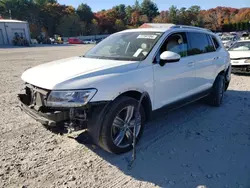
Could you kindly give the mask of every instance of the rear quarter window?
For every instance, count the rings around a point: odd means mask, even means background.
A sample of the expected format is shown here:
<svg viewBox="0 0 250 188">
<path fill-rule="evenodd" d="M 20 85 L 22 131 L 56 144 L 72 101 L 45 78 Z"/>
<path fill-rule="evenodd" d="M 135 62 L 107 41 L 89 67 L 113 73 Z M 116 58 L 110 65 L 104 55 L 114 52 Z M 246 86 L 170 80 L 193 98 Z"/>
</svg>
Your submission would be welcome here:
<svg viewBox="0 0 250 188">
<path fill-rule="evenodd" d="M 212 39 L 216 50 L 220 47 L 220 45 L 217 39 L 215 38 L 217 37 L 211 36 Z"/>
</svg>

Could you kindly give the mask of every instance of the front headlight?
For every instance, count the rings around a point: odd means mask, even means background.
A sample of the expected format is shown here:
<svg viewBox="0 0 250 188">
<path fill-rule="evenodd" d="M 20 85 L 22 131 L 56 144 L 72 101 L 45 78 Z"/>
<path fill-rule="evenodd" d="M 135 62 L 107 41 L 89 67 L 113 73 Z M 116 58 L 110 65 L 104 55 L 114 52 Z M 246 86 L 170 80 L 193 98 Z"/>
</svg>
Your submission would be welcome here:
<svg viewBox="0 0 250 188">
<path fill-rule="evenodd" d="M 248 59 L 244 61 L 246 62 L 244 63 L 250 63 L 250 59 Z"/>
<path fill-rule="evenodd" d="M 86 105 L 93 97 L 96 94 L 97 90 L 95 89 L 90 89 L 86 90 L 77 90 L 59 91 L 51 91 L 51 92 L 48 97 L 46 105 L 50 107 L 80 107 Z"/>
</svg>

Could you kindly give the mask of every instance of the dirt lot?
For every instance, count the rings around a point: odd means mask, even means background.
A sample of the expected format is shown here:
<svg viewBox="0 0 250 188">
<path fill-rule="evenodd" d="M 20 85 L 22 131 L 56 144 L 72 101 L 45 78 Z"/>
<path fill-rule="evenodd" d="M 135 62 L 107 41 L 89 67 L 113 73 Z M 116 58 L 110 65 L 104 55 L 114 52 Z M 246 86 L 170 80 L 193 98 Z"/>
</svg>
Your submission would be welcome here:
<svg viewBox="0 0 250 188">
<path fill-rule="evenodd" d="M 209 107 L 200 102 L 195 103 L 170 113 L 163 112 L 153 119 L 147 126 L 142 139 L 138 146 L 137 159 L 132 170 L 127 168 L 130 153 L 119 156 L 112 155 L 90 145 L 83 144 L 84 136 L 79 136 L 76 140 L 50 132 L 26 115 L 17 107 L 18 103 L 16 96 L 22 86 L 21 73 L 28 68 L 39 64 L 57 59 L 83 54 L 90 46 L 65 46 L 61 47 L 48 47 L 0 49 L 0 123 L 0 187 L 27 188 L 44 187 L 127 187 L 162 187 L 195 188 L 199 185 L 205 185 L 210 188 L 250 188 L 250 76 L 233 75 L 231 84 L 225 98 L 224 105 L 220 108 Z"/>
</svg>

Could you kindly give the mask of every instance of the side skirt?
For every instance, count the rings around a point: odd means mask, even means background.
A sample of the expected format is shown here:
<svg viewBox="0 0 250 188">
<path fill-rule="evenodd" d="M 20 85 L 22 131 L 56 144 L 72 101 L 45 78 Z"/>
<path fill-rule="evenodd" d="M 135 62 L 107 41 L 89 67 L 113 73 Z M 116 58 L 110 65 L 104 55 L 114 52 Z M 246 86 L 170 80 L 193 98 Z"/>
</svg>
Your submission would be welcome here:
<svg viewBox="0 0 250 188">
<path fill-rule="evenodd" d="M 199 100 L 207 96 L 211 93 L 212 88 L 206 90 L 193 95 L 189 96 L 185 98 L 174 102 L 166 105 L 164 106 L 159 109 L 153 111 L 153 116 L 157 114 L 157 113 L 164 112 L 169 112 L 177 109 L 182 107 Z"/>
</svg>

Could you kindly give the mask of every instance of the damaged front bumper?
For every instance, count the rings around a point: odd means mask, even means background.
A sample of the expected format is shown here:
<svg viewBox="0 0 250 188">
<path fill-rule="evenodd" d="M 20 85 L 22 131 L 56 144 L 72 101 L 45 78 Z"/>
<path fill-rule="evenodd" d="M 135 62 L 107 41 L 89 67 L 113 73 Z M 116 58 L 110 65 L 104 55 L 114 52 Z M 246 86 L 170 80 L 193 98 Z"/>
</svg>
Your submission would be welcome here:
<svg viewBox="0 0 250 188">
<path fill-rule="evenodd" d="M 110 101 L 105 101 L 89 103 L 82 107 L 70 108 L 52 108 L 46 106 L 46 101 L 50 91 L 46 90 L 27 84 L 25 88 L 25 92 L 21 94 L 18 94 L 18 98 L 20 102 L 20 107 L 23 111 L 34 119 L 47 127 L 59 127 L 67 130 L 74 131 L 82 130 L 93 126 L 93 120 L 97 120 L 99 115 L 100 115 L 102 110 L 106 108 Z"/>
<path fill-rule="evenodd" d="M 37 110 L 36 106 L 32 104 L 30 106 L 29 103 L 28 95 L 24 94 L 19 94 L 18 97 L 20 101 L 20 107 L 22 110 L 23 111 L 37 121 L 44 125 L 49 126 L 54 126 L 58 125 L 63 124 L 70 121 L 69 110 L 65 109 L 66 110 L 55 110 L 43 108 L 39 108 L 41 109 Z"/>
</svg>

